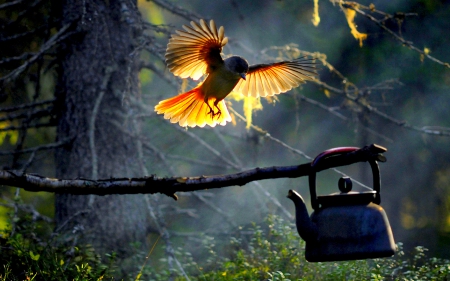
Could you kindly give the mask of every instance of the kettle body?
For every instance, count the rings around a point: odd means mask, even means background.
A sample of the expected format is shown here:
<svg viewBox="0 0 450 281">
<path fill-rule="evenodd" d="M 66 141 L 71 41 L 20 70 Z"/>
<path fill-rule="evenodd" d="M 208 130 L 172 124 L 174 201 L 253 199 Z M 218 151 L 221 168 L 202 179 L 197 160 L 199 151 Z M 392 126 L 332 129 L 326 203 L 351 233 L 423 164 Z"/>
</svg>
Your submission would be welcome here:
<svg viewBox="0 0 450 281">
<path fill-rule="evenodd" d="M 306 205 L 301 195 L 290 189 L 288 196 L 295 204 L 297 230 L 302 239 L 306 241 L 305 257 L 309 262 L 335 261 L 388 257 L 394 255 L 396 248 L 392 232 L 386 213 L 380 205 L 380 177 L 378 165 L 375 160 L 369 160 L 373 175 L 373 190 L 359 192 L 351 191 L 352 187 L 351 179 L 347 177 L 340 178 L 338 185 L 341 192 L 317 197 L 316 188 L 316 171 L 322 170 L 327 159 L 340 154 L 358 150 L 358 148 L 346 147 L 327 150 L 314 159 L 311 165 L 311 171 L 309 175 L 309 184 L 311 196 L 311 202 L 314 212 L 309 217 Z"/>
<path fill-rule="evenodd" d="M 305 256 L 307 260 L 311 262 L 330 261 L 349 260 L 373 258 L 388 257 L 394 255 L 395 251 L 395 244 L 390 226 L 385 212 L 379 205 L 372 203 L 371 204 L 335 206 L 322 208 L 316 211 L 311 214 L 311 221 L 317 228 L 317 237 L 306 242 Z"/>
</svg>

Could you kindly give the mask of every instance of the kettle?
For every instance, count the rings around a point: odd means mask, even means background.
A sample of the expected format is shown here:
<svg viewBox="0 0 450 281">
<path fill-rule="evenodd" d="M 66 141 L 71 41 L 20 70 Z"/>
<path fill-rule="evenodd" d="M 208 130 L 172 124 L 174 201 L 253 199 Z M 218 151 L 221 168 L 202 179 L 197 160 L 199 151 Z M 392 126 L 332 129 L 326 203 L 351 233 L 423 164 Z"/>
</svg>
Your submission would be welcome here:
<svg viewBox="0 0 450 281">
<path fill-rule="evenodd" d="M 311 171 L 309 175 L 309 185 L 311 196 L 311 205 L 314 210 L 309 218 L 305 203 L 302 197 L 295 190 L 289 190 L 288 198 L 294 202 L 296 211 L 296 224 L 299 235 L 306 242 L 305 255 L 306 260 L 312 262 L 349 260 L 388 257 L 394 255 L 396 248 L 392 232 L 386 213 L 380 205 L 380 175 L 377 161 L 369 160 L 373 176 L 373 190 L 361 192 L 351 191 L 352 187 L 351 179 L 347 177 L 340 178 L 338 184 L 340 192 L 322 196 L 317 196 L 316 189 L 316 173 L 330 157 L 360 149 L 355 147 L 342 147 L 328 150 L 318 155 L 311 163 Z"/>
</svg>

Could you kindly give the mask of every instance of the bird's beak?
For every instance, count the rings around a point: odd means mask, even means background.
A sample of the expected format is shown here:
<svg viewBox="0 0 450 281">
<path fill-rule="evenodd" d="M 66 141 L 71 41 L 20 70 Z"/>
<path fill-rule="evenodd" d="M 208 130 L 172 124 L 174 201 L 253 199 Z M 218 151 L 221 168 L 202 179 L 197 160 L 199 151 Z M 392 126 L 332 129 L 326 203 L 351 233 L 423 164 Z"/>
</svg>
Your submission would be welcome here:
<svg viewBox="0 0 450 281">
<path fill-rule="evenodd" d="M 246 74 L 244 73 L 240 73 L 240 75 L 245 81 L 246 79 Z"/>
</svg>

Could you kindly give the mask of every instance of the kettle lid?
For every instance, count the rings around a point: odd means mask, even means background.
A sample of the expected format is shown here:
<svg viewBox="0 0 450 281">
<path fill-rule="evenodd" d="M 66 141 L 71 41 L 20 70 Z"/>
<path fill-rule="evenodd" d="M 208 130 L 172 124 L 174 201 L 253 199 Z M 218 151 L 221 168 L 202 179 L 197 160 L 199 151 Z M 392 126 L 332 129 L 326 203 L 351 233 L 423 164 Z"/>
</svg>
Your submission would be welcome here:
<svg viewBox="0 0 450 281">
<path fill-rule="evenodd" d="M 358 192 L 353 191 L 346 193 L 333 193 L 328 195 L 318 196 L 317 199 L 318 204 L 322 207 L 336 206 L 347 205 L 366 205 L 370 203 L 375 201 L 376 197 L 376 191 L 370 191 Z"/>
<path fill-rule="evenodd" d="M 340 193 L 333 193 L 328 195 L 322 196 L 318 196 L 317 199 L 318 204 L 322 207 L 334 206 L 345 205 L 366 205 L 376 200 L 376 196 L 377 192 L 375 190 L 360 192 L 351 191 L 352 189 L 352 180 L 348 177 L 341 177 L 338 182 Z"/>
</svg>

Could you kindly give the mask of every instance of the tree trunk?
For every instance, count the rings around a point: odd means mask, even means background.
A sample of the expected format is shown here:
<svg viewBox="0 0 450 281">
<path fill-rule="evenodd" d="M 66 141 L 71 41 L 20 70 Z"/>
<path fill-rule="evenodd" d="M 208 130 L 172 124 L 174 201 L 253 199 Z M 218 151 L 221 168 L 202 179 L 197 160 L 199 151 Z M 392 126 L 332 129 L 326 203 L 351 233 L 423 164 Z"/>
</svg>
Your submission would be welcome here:
<svg viewBox="0 0 450 281">
<path fill-rule="evenodd" d="M 124 131 L 131 130 L 137 125 L 124 117 L 133 109 L 127 101 L 131 97 L 138 98 L 138 71 L 135 41 L 138 31 L 134 26 L 141 20 L 135 3 L 128 1 L 83 0 L 85 1 L 65 1 L 61 4 L 63 25 L 74 21 L 77 34 L 64 43 L 61 49 L 60 69 L 57 96 L 57 104 L 62 115 L 58 116 L 57 139 L 72 139 L 71 143 L 56 152 L 57 178 L 86 178 L 129 177 L 138 175 L 136 167 L 139 162 L 135 141 Z M 80 230 L 79 241 L 91 244 L 102 253 L 114 251 L 124 258 L 131 252 L 130 242 L 145 243 L 147 219 L 144 196 L 127 195 L 101 196 L 86 196 L 62 194 L 56 196 L 56 229 L 69 231 Z"/>
</svg>

